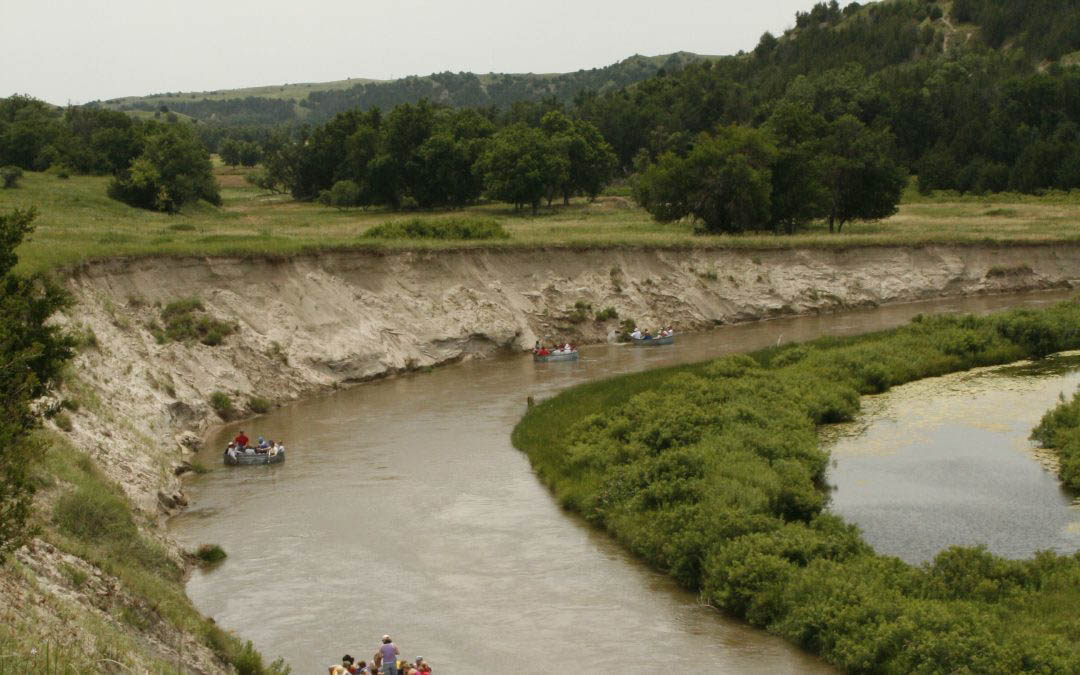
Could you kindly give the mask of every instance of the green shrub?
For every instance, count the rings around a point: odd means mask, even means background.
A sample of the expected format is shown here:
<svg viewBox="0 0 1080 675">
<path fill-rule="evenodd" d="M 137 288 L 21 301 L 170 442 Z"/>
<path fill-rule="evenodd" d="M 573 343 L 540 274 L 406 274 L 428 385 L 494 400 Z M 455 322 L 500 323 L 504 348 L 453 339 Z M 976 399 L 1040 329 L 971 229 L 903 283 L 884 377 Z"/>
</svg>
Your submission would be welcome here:
<svg viewBox="0 0 1080 675">
<path fill-rule="evenodd" d="M 354 181 L 348 180 L 342 180 L 334 183 L 332 187 L 328 192 L 326 203 L 340 210 L 346 210 L 360 205 L 361 197 L 361 189 Z M 322 194 L 320 194 L 320 202 L 322 202 Z"/>
<path fill-rule="evenodd" d="M 592 305 L 583 301 L 576 301 L 573 309 L 567 313 L 565 318 L 572 323 L 582 323 L 588 319 L 589 314 L 592 310 Z"/>
<path fill-rule="evenodd" d="M 60 497 L 54 506 L 53 519 L 61 531 L 83 540 L 92 541 L 106 539 L 115 541 L 129 539 L 136 535 L 137 531 L 130 507 L 124 499 L 99 483 L 86 483 Z"/>
<path fill-rule="evenodd" d="M 7 189 L 16 188 L 23 175 L 23 171 L 20 167 L 12 165 L 0 167 L 0 187 Z"/>
<path fill-rule="evenodd" d="M 270 410 L 271 404 L 269 400 L 261 397 L 251 397 L 249 400 L 248 407 L 251 412 L 257 414 L 264 414 Z"/>
<path fill-rule="evenodd" d="M 89 579 L 89 574 L 83 570 L 75 566 L 68 563 L 62 563 L 60 567 L 61 572 L 71 583 L 73 587 L 79 588 Z"/>
<path fill-rule="evenodd" d="M 1032 268 L 1027 263 L 1015 266 L 1008 267 L 1002 266 L 993 266 L 988 269 L 985 276 L 989 278 L 1003 278 L 1019 276 L 1026 276 L 1033 273 Z"/>
<path fill-rule="evenodd" d="M 1059 405 L 1045 413 L 1040 422 L 1033 430 L 1030 437 L 1043 447 L 1056 450 L 1059 458 L 1059 475 L 1065 485 L 1074 490 L 1080 491 L 1080 390 L 1078 390 L 1069 401 L 1062 395 Z"/>
<path fill-rule="evenodd" d="M 66 432 L 71 432 L 74 427 L 71 417 L 66 412 L 59 412 L 53 416 L 53 420 L 57 427 Z"/>
<path fill-rule="evenodd" d="M 203 566 L 208 566 L 217 564 L 224 560 L 227 556 L 225 552 L 219 545 L 213 544 L 204 544 L 197 549 L 195 556 Z"/>
<path fill-rule="evenodd" d="M 189 342 L 197 340 L 203 344 L 213 346 L 221 344 L 226 337 L 235 331 L 236 325 L 207 316 L 202 302 L 197 296 L 175 301 L 165 306 L 161 313 L 163 326 L 155 321 L 148 322 L 147 328 L 155 337 L 159 344 L 175 341 Z"/>
<path fill-rule="evenodd" d="M 610 306 L 596 313 L 595 318 L 595 322 L 602 322 L 618 318 L 618 312 L 614 307 Z"/>
<path fill-rule="evenodd" d="M 363 236 L 367 238 L 398 239 L 472 240 L 508 239 L 509 235 L 498 221 L 492 220 L 459 218 L 455 219 L 425 220 L 421 218 L 414 218 L 404 221 L 395 221 L 376 226 L 364 232 Z"/>
<path fill-rule="evenodd" d="M 236 411 L 234 407 L 231 398 L 225 393 L 220 391 L 216 391 L 211 394 L 209 401 L 211 406 L 220 417 L 225 420 L 231 419 L 235 415 Z"/>
</svg>

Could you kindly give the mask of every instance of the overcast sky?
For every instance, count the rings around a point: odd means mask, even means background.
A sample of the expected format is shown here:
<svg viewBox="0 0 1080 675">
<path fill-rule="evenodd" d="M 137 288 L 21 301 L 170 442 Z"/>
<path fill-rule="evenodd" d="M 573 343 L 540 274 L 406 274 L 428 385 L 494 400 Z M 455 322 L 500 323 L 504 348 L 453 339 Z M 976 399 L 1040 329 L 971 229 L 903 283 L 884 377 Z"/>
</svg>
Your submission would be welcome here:
<svg viewBox="0 0 1080 675">
<path fill-rule="evenodd" d="M 766 29 L 778 34 L 794 24 L 794 11 L 809 9 L 815 0 L 384 0 L 97 0 L 0 0 L 0 97 L 21 93 L 59 104 L 172 91 L 198 91 L 301 82 L 318 82 L 356 77 L 386 79 L 444 71 L 501 72 L 563 72 L 608 65 L 633 54 L 656 55 L 682 50 L 705 54 L 728 54 L 751 49 Z"/>
</svg>

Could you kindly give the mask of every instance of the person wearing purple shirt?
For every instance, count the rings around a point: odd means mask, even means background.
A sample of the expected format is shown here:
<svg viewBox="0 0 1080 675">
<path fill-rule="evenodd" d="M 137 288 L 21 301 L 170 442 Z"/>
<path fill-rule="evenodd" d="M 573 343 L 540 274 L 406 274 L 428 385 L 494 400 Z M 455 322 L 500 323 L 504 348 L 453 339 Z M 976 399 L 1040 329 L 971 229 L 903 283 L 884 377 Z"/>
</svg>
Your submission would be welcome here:
<svg viewBox="0 0 1080 675">
<path fill-rule="evenodd" d="M 381 655 L 382 671 L 382 675 L 397 675 L 397 657 L 399 653 L 398 647 L 394 645 L 389 635 L 382 636 L 382 643 L 375 654 Z"/>
</svg>

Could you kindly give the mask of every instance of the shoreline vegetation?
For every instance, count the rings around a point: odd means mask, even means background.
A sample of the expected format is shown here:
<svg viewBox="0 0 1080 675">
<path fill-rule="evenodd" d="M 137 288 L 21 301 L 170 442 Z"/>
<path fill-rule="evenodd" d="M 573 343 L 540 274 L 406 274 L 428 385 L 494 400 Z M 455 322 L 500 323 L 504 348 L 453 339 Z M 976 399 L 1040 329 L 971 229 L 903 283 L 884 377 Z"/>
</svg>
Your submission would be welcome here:
<svg viewBox="0 0 1080 675">
<path fill-rule="evenodd" d="M 762 250 L 809 248 L 847 249 L 863 247 L 994 244 L 999 246 L 1080 242 L 1075 226 L 1080 219 L 1080 190 L 1033 195 L 1005 194 L 978 196 L 939 192 L 924 196 L 909 186 L 895 216 L 879 221 L 859 221 L 849 224 L 842 233 L 829 233 L 826 222 L 815 223 L 796 234 L 696 235 L 689 220 L 661 225 L 629 198 L 627 189 L 615 187 L 592 202 L 578 197 L 569 204 L 543 208 L 536 217 L 503 204 L 485 204 L 452 210 L 396 211 L 385 209 L 341 209 L 270 194 L 246 183 L 247 168 L 215 168 L 223 206 L 197 202 L 172 215 L 128 206 L 106 196 L 107 177 L 77 176 L 62 178 L 51 172 L 26 172 L 18 188 L 0 191 L 0 210 L 36 207 L 35 233 L 18 249 L 20 273 L 70 270 L 90 262 L 130 258 L 235 257 L 276 259 L 338 251 L 398 252 L 403 251 L 558 248 L 579 249 L 620 248 Z M 461 238 L 452 233 L 488 229 L 495 231 L 494 236 Z M 416 231 L 435 231 L 417 238 Z"/>
<path fill-rule="evenodd" d="M 1064 485 L 1076 493 L 1080 493 L 1080 389 L 1069 400 L 1062 393 L 1059 405 L 1047 412 L 1032 432 L 1030 438 L 1045 448 L 1054 450 L 1059 460 L 1058 474 Z"/>
<path fill-rule="evenodd" d="M 783 637 L 847 670 L 886 672 L 1073 672 L 1079 668 L 1080 553 L 1065 556 L 1043 551 L 1028 560 L 1006 560 L 979 548 L 950 548 L 920 567 L 874 553 L 854 527 L 826 511 L 825 475 L 829 457 L 818 445 L 817 426 L 851 419 L 859 409 L 860 397 L 920 378 L 1047 355 L 1080 346 L 1080 301 L 1070 301 L 1042 311 L 1022 310 L 987 316 L 923 316 L 898 329 L 852 338 L 830 338 L 586 384 L 532 406 L 513 432 L 513 440 L 564 507 L 585 517 L 653 566 L 701 594 L 702 601 Z"/>
</svg>

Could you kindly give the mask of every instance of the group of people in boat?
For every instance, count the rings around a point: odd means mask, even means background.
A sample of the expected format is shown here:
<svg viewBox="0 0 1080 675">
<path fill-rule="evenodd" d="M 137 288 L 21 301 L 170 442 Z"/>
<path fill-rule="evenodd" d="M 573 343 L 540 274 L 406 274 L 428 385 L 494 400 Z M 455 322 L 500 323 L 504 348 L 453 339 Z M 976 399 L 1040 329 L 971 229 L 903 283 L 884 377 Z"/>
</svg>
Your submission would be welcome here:
<svg viewBox="0 0 1080 675">
<path fill-rule="evenodd" d="M 329 667 L 329 675 L 425 675 L 432 672 L 431 667 L 422 656 L 417 656 L 415 660 L 411 662 L 401 657 L 399 647 L 394 643 L 389 635 L 384 635 L 378 648 L 373 655 L 370 663 L 364 660 L 357 661 L 349 654 L 343 655 L 341 665 L 334 665 Z"/>
<path fill-rule="evenodd" d="M 576 350 L 575 346 L 568 342 L 561 344 L 555 344 L 549 348 L 537 340 L 533 349 L 533 353 L 538 356 L 547 356 L 555 354 L 563 354 L 570 353 Z"/>
<path fill-rule="evenodd" d="M 262 436 L 259 436 L 253 445 L 250 440 L 243 430 L 240 430 L 237 436 L 229 444 L 227 448 L 227 452 L 234 457 L 239 454 L 276 454 L 283 445 L 281 441 L 276 442 L 271 439 L 266 439 Z"/>
<path fill-rule="evenodd" d="M 639 328 L 635 327 L 634 331 L 630 333 L 630 337 L 635 340 L 661 338 L 672 336 L 674 334 L 673 329 L 670 325 L 666 327 L 662 327 L 656 335 L 653 335 L 649 329 L 646 329 L 643 333 Z"/>
</svg>

